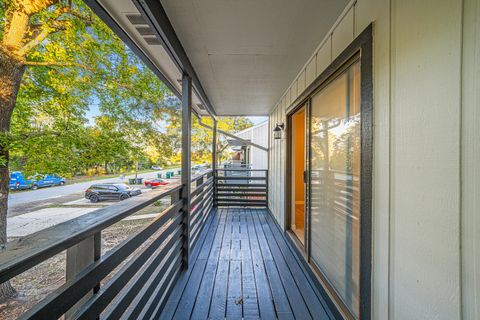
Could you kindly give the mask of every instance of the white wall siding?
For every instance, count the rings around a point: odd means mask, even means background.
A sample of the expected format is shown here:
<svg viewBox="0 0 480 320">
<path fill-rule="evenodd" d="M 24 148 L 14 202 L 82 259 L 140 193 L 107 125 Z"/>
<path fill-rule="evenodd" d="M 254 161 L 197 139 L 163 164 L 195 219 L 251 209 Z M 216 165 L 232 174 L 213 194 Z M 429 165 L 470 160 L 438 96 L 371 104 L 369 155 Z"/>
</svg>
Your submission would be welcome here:
<svg viewBox="0 0 480 320">
<path fill-rule="evenodd" d="M 268 154 L 266 151 L 253 147 L 251 149 L 251 161 L 253 165 L 252 168 L 255 169 L 268 169 L 268 164 L 267 162 L 268 158 Z M 262 146 L 268 147 L 268 123 L 256 126 L 252 129 L 252 142 L 253 142 Z"/>
<path fill-rule="evenodd" d="M 251 141 L 251 142 L 267 148 L 269 143 L 268 138 L 268 132 L 269 128 L 267 120 L 265 123 L 261 123 L 250 128 L 244 130 L 235 134 L 240 138 Z M 268 169 L 268 153 L 265 151 L 258 148 L 252 146 L 250 149 L 250 162 L 252 166 L 252 169 Z"/>
<path fill-rule="evenodd" d="M 286 142 L 285 139 L 280 140 L 274 139 L 272 135 L 270 142 L 270 159 L 271 157 L 269 172 L 269 207 L 275 217 L 281 226 L 283 226 L 284 216 L 284 204 L 285 182 L 285 176 L 283 173 L 285 169 Z M 283 99 L 278 105 L 278 106 L 270 116 L 271 122 L 270 128 L 271 132 L 277 123 L 285 123 L 285 107 L 286 103 Z"/>
<path fill-rule="evenodd" d="M 480 5 L 478 0 L 465 0 L 462 18 L 462 1 L 358 0 L 348 6 L 332 29 L 306 63 L 292 83 L 296 83 L 297 92 L 292 96 L 290 87 L 285 94 L 271 114 L 272 130 L 276 122 L 285 122 L 285 114 L 295 99 L 370 23 L 374 21 L 374 93 L 373 236 L 373 253 L 372 314 L 374 319 L 462 319 L 480 319 L 480 216 L 480 171 L 479 167 L 480 151 L 480 70 Z M 275 146 L 271 153 L 270 182 L 270 209 L 283 227 L 285 214 L 284 209 L 286 142 L 271 139 L 270 146 Z M 304 74 L 305 86 L 297 85 Z"/>
</svg>

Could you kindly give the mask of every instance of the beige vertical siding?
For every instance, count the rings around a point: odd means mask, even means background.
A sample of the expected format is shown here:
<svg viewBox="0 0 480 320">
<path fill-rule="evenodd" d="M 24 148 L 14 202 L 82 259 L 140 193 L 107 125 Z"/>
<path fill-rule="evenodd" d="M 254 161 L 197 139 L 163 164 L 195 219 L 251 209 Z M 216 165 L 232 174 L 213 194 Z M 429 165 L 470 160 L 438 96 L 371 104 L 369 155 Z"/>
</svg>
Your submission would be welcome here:
<svg viewBox="0 0 480 320">
<path fill-rule="evenodd" d="M 316 76 L 316 64 L 317 54 L 315 54 L 310 60 L 307 65 L 306 70 L 306 87 L 307 87 L 312 83 Z"/>
<path fill-rule="evenodd" d="M 395 1 L 392 11 L 392 34 L 393 44 L 391 52 L 392 63 L 391 118 L 391 227 L 391 297 L 392 313 L 397 320 L 407 317 L 454 319 L 460 318 L 460 213 L 460 162 L 460 90 L 461 62 L 461 1 L 425 1 L 403 0 Z M 401 304 L 409 305 L 408 309 Z"/>
<path fill-rule="evenodd" d="M 462 251 L 463 319 L 480 319 L 480 185 L 480 63 L 480 2 L 476 0 L 464 0 L 463 40 L 462 97 L 462 185 Z"/>
<path fill-rule="evenodd" d="M 271 116 L 272 125 L 285 121 L 285 114 L 295 99 L 336 57 L 357 36 L 372 22 L 374 23 L 374 163 L 373 180 L 373 319 L 462 319 L 480 319 L 480 237 L 480 199 L 480 142 L 480 90 L 479 86 L 480 26 L 480 6 L 478 0 L 452 1 L 378 0 L 357 0 L 348 6 L 312 55 L 273 110 Z M 271 141 L 272 153 L 270 208 L 280 224 L 284 224 L 284 203 L 285 141 Z M 304 75 L 305 86 L 297 85 Z"/>
<path fill-rule="evenodd" d="M 353 6 L 345 15 L 340 21 L 336 28 L 333 30 L 331 38 L 332 38 L 332 56 L 335 57 L 339 55 L 354 39 L 354 11 Z"/>
</svg>

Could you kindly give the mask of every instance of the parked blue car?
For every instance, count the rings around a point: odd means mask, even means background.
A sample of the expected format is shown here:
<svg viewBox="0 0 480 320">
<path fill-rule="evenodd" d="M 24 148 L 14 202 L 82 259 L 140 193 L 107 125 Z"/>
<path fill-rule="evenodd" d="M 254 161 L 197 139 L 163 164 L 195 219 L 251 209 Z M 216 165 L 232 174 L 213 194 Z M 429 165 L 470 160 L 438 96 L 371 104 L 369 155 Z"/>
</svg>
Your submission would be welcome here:
<svg viewBox="0 0 480 320">
<path fill-rule="evenodd" d="M 32 177 L 32 189 L 35 190 L 39 188 L 46 187 L 57 186 L 66 184 L 66 179 L 62 177 L 61 177 L 57 174 L 47 174 L 45 175 L 41 174 L 37 174 Z"/>
<path fill-rule="evenodd" d="M 25 179 L 22 172 L 16 171 L 10 173 L 10 179 L 9 188 L 12 190 L 21 190 L 28 189 L 32 187 L 32 181 L 28 179 Z"/>
</svg>

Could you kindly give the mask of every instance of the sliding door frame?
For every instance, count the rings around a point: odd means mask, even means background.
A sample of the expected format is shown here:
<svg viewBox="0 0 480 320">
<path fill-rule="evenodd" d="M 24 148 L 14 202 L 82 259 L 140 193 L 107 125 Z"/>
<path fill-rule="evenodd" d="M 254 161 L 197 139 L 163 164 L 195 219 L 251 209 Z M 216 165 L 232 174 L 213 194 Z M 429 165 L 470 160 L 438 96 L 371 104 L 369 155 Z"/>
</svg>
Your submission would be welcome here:
<svg viewBox="0 0 480 320">
<path fill-rule="evenodd" d="M 355 61 L 360 61 L 361 89 L 361 161 L 360 184 L 361 188 L 360 205 L 360 264 L 359 295 L 359 319 L 371 319 L 372 244 L 372 174 L 373 152 L 373 59 L 372 53 L 373 41 L 373 24 L 370 24 L 305 90 L 291 105 L 287 112 L 287 162 L 286 169 L 287 185 L 291 185 L 292 181 L 291 176 L 291 115 L 305 105 L 306 110 L 307 124 L 306 128 L 308 140 L 306 142 L 308 151 L 306 160 L 307 178 L 305 201 L 308 206 L 306 224 L 306 230 L 305 249 L 299 247 L 298 240 L 288 232 L 287 233 L 298 251 L 305 258 L 307 263 L 313 271 L 323 288 L 338 310 L 345 317 L 354 319 L 352 314 L 311 259 L 311 190 L 310 183 L 311 161 L 311 97 L 324 88 Z M 287 187 L 285 191 L 285 213 L 291 213 L 291 188 Z M 285 214 L 285 230 L 289 230 L 290 214 Z"/>
<path fill-rule="evenodd" d="M 305 113 L 305 119 L 304 136 L 306 145 L 304 149 L 305 155 L 305 165 L 304 169 L 308 172 L 309 142 L 309 120 L 308 116 L 309 108 L 309 101 L 299 105 L 288 113 L 286 117 L 287 121 L 286 130 L 287 141 L 285 175 L 286 175 L 285 202 L 285 210 L 284 229 L 295 243 L 295 244 L 301 251 L 304 258 L 308 260 L 309 252 L 308 254 L 309 246 L 309 214 L 308 212 L 310 207 L 308 203 L 307 189 L 309 184 L 308 181 L 304 181 L 304 190 L 305 194 L 304 201 L 304 242 L 302 243 L 293 232 L 291 228 L 292 224 L 292 214 L 296 214 L 292 208 L 295 201 L 292 197 L 293 185 L 295 182 L 292 178 L 293 173 L 292 168 L 293 160 L 292 156 L 293 148 L 292 149 L 293 141 L 292 116 L 303 108 Z"/>
</svg>

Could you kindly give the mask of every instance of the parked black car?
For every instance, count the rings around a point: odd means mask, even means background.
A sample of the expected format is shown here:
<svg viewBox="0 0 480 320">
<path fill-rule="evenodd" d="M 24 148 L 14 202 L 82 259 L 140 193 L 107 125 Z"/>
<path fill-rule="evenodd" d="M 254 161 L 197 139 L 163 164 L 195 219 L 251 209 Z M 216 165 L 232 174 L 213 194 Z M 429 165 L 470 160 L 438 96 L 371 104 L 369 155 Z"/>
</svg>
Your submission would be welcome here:
<svg viewBox="0 0 480 320">
<path fill-rule="evenodd" d="M 125 184 L 94 184 L 88 188 L 85 192 L 85 198 L 95 203 L 102 200 L 124 200 L 137 195 L 141 194 L 141 190 L 138 188 L 134 188 L 129 186 Z"/>
</svg>

